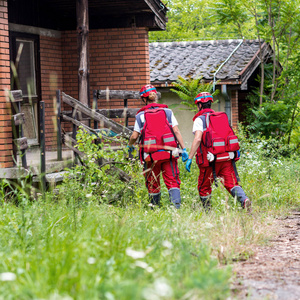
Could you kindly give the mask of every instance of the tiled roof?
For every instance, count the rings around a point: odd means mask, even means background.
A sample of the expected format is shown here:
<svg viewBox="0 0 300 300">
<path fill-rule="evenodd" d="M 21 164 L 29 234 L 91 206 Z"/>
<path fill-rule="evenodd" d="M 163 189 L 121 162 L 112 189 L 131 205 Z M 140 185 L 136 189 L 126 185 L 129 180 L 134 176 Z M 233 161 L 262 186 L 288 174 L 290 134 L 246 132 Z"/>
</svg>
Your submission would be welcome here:
<svg viewBox="0 0 300 300">
<path fill-rule="evenodd" d="M 228 61 L 221 68 L 216 75 L 216 80 L 233 80 L 238 79 L 240 74 L 255 55 L 259 49 L 259 44 L 258 40 L 245 40 L 241 43 L 242 40 L 220 40 L 216 41 L 205 41 L 183 42 L 166 42 L 150 43 L 150 72 L 151 82 L 158 82 L 175 81 L 179 75 L 185 78 L 198 78 L 202 75 L 204 79 L 213 80 L 214 74 L 222 63 L 232 54 Z M 236 48 L 236 52 L 232 53 Z"/>
</svg>

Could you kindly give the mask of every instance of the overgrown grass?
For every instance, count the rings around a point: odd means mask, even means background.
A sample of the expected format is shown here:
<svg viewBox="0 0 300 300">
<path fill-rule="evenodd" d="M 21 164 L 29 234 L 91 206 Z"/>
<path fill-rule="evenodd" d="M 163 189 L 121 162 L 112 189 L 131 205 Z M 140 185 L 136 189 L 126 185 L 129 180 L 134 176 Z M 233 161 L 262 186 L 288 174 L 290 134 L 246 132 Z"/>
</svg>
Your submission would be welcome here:
<svg viewBox="0 0 300 300">
<path fill-rule="evenodd" d="M 147 194 L 142 175 L 137 171 L 136 166 L 124 166 L 134 177 L 134 184 L 130 186 L 117 182 L 112 175 L 101 185 L 93 185 L 96 176 L 105 177 L 104 173 L 95 174 L 94 168 L 85 172 L 91 177 L 83 180 L 67 179 L 58 196 L 48 193 L 45 198 L 35 202 L 29 201 L 22 193 L 18 206 L 3 200 L 0 208 L 0 299 L 226 299 L 229 295 L 232 275 L 230 265 L 232 261 L 245 259 L 252 255 L 254 245 L 266 243 L 276 230 L 272 224 L 275 217 L 286 214 L 290 210 L 299 207 L 300 188 L 298 183 L 300 162 L 298 157 L 292 155 L 288 158 L 266 154 L 268 142 L 260 141 L 255 144 L 244 142 L 242 152 L 242 158 L 238 165 L 243 187 L 253 203 L 253 214 L 248 216 L 221 186 L 213 191 L 213 210 L 209 213 L 205 213 L 198 201 L 197 186 L 198 169 L 194 161 L 191 174 L 184 171 L 184 165 L 180 163 L 183 205 L 179 212 L 170 206 L 166 187 L 162 191 L 163 207 L 153 210 L 148 205 Z M 112 199 L 117 200 L 120 205 L 109 205 Z"/>
</svg>

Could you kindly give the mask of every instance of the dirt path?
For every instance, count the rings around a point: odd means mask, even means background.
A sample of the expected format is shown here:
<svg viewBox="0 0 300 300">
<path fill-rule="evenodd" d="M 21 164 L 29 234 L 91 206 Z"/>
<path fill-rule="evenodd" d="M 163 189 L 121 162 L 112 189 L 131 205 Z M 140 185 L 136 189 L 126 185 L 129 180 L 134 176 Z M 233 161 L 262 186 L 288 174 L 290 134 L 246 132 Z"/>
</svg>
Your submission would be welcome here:
<svg viewBox="0 0 300 300">
<path fill-rule="evenodd" d="M 271 241 L 271 245 L 266 247 L 257 247 L 254 257 L 247 261 L 236 263 L 234 269 L 237 275 L 237 280 L 233 286 L 234 293 L 233 297 L 239 299 L 269 299 L 300 300 L 300 212 L 292 212 L 285 220 L 277 220 L 279 229 L 279 233 L 278 237 Z"/>
</svg>

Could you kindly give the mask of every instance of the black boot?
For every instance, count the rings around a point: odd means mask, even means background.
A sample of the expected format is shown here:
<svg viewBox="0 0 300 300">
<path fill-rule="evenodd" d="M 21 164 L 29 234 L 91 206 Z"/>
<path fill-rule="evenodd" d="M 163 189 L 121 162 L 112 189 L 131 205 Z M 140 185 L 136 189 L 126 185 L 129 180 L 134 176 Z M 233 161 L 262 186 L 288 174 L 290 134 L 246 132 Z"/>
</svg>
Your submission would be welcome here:
<svg viewBox="0 0 300 300">
<path fill-rule="evenodd" d="M 149 194 L 150 203 L 154 206 L 160 206 L 161 193 L 158 193 L 154 194 Z"/>
<path fill-rule="evenodd" d="M 207 212 L 211 210 L 211 195 L 207 195 L 209 196 L 200 196 L 200 199 L 205 210 Z"/>
</svg>

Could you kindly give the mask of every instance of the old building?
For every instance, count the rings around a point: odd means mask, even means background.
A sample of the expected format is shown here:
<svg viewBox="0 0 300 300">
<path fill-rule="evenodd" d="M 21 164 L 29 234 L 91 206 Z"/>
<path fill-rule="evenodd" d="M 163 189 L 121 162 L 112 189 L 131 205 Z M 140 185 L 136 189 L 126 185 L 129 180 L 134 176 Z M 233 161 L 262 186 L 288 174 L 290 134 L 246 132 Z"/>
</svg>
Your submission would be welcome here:
<svg viewBox="0 0 300 300">
<path fill-rule="evenodd" d="M 218 96 L 218 103 L 213 108 L 218 111 L 222 110 L 226 112 L 233 127 L 236 127 L 238 122 L 244 119 L 243 112 L 249 93 L 260 84 L 255 80 L 260 71 L 260 51 L 265 63 L 271 58 L 272 50 L 268 44 L 262 42 L 260 47 L 259 40 L 220 40 L 218 41 L 171 42 L 164 43 L 162 42 L 150 44 L 150 66 L 151 82 L 161 92 L 164 103 L 169 104 L 179 104 L 180 100 L 178 96 L 170 91 L 171 84 L 180 76 L 186 79 L 191 78 L 198 78 L 202 77 L 205 82 L 215 82 L 215 88 L 221 91 Z M 181 130 L 190 142 L 193 138 L 191 133 L 192 119 L 193 113 L 187 111 L 181 110 L 177 106 L 174 110 L 179 122 Z"/>
<path fill-rule="evenodd" d="M 25 114 L 26 122 L 24 133 L 32 145 L 39 145 L 39 122 L 38 105 L 40 101 L 44 101 L 46 109 L 46 125 L 45 129 L 47 149 L 55 148 L 56 143 L 55 122 L 55 92 L 58 88 L 78 99 L 78 76 L 79 72 L 85 72 L 89 78 L 87 82 L 89 94 L 84 101 L 88 103 L 94 89 L 109 89 L 137 90 L 144 84 L 150 81 L 148 31 L 165 29 L 166 20 L 166 8 L 160 0 L 143 0 L 139 1 L 127 0 L 114 1 L 106 0 L 79 0 L 75 1 L 67 0 L 1 0 L 0 5 L 0 21 L 1 27 L 0 38 L 1 44 L 0 49 L 1 53 L 0 62 L 1 66 L 0 117 L 0 168 L 8 168 L 13 167 L 14 163 L 12 155 L 13 145 L 13 138 L 11 122 L 12 107 L 5 95 L 5 91 L 18 89 L 22 90 L 23 95 L 22 110 Z M 86 48 L 89 53 L 88 70 L 79 70 L 79 41 L 84 35 L 89 38 Z M 110 102 L 98 103 L 99 107 L 111 108 L 123 105 L 122 101 L 115 100 Z M 85 26 L 79 26 L 81 9 L 85 6 L 87 13 L 82 21 Z M 128 100 L 129 107 L 137 107 L 142 105 L 139 100 Z"/>
</svg>

